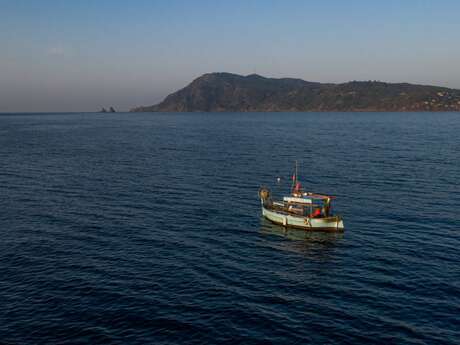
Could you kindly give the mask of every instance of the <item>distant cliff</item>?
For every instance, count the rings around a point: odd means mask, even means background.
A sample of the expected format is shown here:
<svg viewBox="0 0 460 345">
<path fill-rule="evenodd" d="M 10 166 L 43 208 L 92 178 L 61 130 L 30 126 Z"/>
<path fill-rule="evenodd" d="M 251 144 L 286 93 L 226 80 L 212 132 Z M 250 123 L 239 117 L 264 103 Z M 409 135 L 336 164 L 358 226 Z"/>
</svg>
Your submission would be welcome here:
<svg viewBox="0 0 460 345">
<path fill-rule="evenodd" d="M 263 77 L 255 74 L 246 76 L 227 73 L 209 73 L 198 78 L 184 88 L 168 96 L 160 103 L 156 105 L 137 107 L 130 111 L 135 112 L 225 112 L 236 111 L 240 112 L 259 111 L 290 111 L 294 112 L 309 111 L 460 111 L 460 90 L 431 86 L 416 85 L 405 83 L 388 83 L 376 81 L 355 81 L 339 84 L 310 82 L 299 79 L 285 78 L 279 79 Z"/>
</svg>

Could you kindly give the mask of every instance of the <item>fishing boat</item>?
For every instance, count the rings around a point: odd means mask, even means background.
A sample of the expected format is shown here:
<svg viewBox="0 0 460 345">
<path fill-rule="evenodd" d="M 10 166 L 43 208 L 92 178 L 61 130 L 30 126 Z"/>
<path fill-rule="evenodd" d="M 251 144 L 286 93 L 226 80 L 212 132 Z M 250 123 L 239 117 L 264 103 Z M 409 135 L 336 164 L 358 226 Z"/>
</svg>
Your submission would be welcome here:
<svg viewBox="0 0 460 345">
<path fill-rule="evenodd" d="M 297 178 L 297 162 L 296 167 L 292 180 L 291 194 L 283 197 L 282 201 L 277 201 L 273 200 L 270 190 L 265 187 L 261 187 L 259 191 L 259 195 L 262 207 L 262 213 L 265 218 L 274 223 L 287 227 L 302 229 L 310 231 L 344 231 L 344 224 L 341 216 L 333 214 L 331 204 L 334 196 L 325 195 L 304 191 L 300 183 Z"/>
</svg>

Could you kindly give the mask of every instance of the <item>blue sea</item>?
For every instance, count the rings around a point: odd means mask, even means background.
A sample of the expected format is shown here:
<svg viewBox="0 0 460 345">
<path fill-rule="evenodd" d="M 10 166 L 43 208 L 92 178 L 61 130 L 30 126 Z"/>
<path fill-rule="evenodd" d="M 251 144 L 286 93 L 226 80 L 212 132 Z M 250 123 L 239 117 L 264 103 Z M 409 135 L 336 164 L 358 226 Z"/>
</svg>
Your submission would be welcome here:
<svg viewBox="0 0 460 345">
<path fill-rule="evenodd" d="M 460 113 L 127 113 L 105 114 L 0 114 L 0 343 L 9 344 L 460 344 Z M 288 192 L 295 159 L 299 162 L 299 176 L 307 190 L 335 195 L 335 212 L 344 216 L 345 233 L 310 233 L 297 230 L 286 230 L 262 219 L 257 191 L 261 185 L 271 186 L 274 194 Z"/>
</svg>

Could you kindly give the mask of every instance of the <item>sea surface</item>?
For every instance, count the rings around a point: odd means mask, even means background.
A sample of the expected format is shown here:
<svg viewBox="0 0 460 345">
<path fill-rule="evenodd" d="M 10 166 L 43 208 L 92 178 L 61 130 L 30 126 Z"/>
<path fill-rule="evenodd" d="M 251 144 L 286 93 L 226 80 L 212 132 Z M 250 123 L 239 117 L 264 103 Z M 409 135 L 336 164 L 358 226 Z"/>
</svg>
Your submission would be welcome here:
<svg viewBox="0 0 460 345">
<path fill-rule="evenodd" d="M 0 344 L 436 344 L 460 344 L 460 113 L 294 113 L 86 114 L 0 114 Z M 268 185 L 278 195 L 288 191 L 295 159 L 299 161 L 300 177 L 306 190 L 335 195 L 335 211 L 343 216 L 346 229 L 343 234 L 287 231 L 262 219 L 257 192 L 261 185 Z"/>
</svg>

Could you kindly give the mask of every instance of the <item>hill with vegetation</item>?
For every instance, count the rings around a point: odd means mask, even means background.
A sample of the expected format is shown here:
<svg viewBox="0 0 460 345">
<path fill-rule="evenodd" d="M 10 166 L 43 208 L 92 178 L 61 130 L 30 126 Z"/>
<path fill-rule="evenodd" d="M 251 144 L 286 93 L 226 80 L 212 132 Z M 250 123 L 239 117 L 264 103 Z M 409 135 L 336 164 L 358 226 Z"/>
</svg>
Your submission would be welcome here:
<svg viewBox="0 0 460 345">
<path fill-rule="evenodd" d="M 418 85 L 406 83 L 389 83 L 377 81 L 354 81 L 338 84 L 312 82 L 291 78 L 267 78 L 255 74 L 244 76 L 228 73 L 208 73 L 196 79 L 182 89 L 169 95 L 159 104 L 134 108 L 131 112 L 274 112 L 333 111 L 460 111 L 460 90 L 434 86 Z"/>
</svg>

